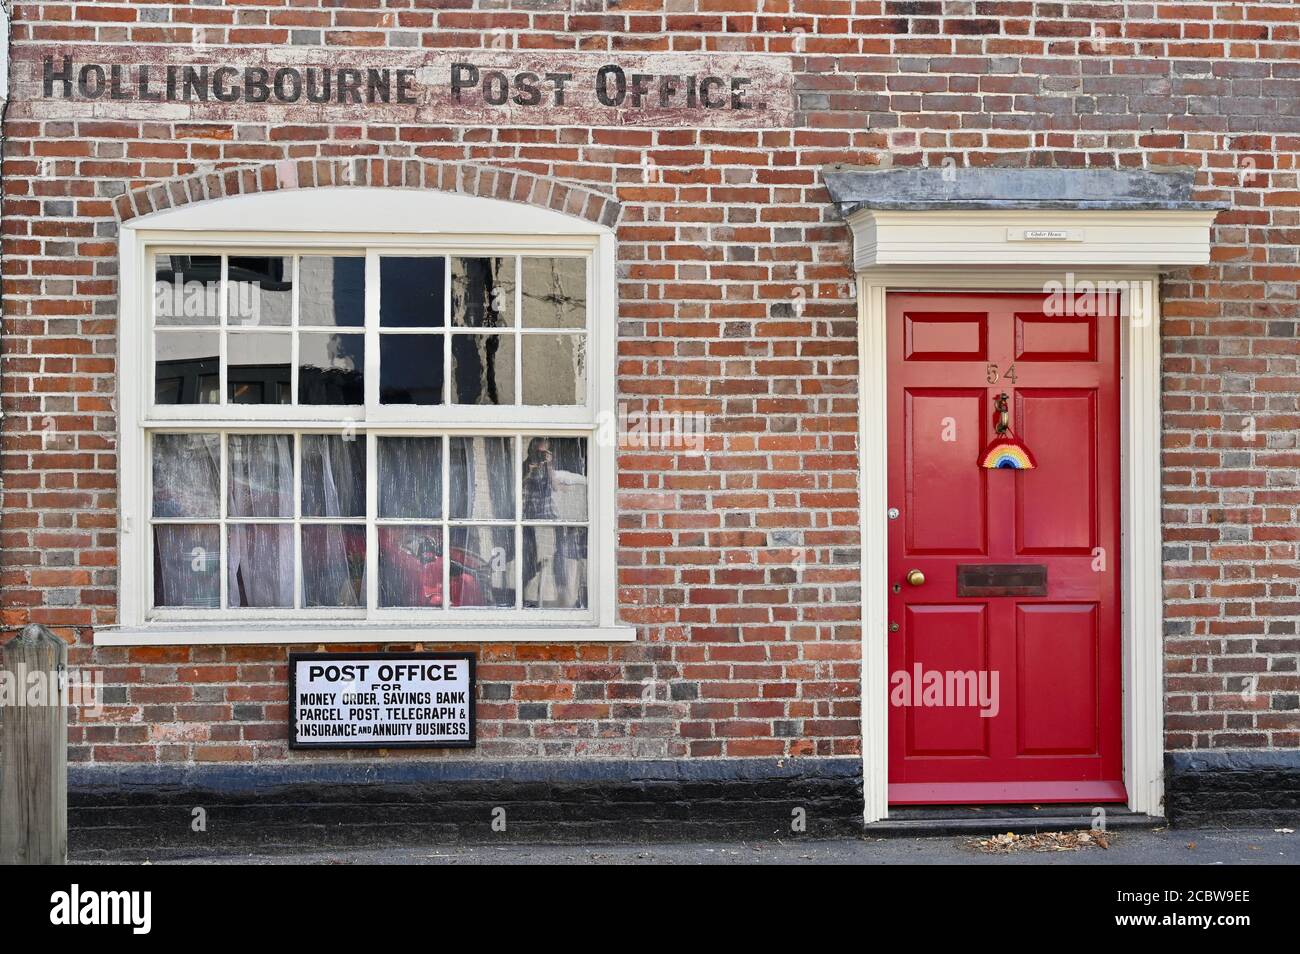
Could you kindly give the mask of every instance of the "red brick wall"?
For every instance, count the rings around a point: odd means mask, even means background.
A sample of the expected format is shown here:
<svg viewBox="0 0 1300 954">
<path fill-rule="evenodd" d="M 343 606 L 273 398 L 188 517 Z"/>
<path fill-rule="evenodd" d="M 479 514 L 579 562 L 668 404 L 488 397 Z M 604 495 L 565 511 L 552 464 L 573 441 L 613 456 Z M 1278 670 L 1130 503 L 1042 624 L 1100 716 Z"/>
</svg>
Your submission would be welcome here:
<svg viewBox="0 0 1300 954">
<path fill-rule="evenodd" d="M 3 435 L 3 628 L 43 622 L 73 640 L 72 664 L 106 671 L 109 706 L 102 719 L 74 724 L 72 759 L 108 762 L 285 758 L 285 647 L 92 649 L 93 627 L 113 623 L 116 596 L 115 199 L 127 191 L 198 172 L 300 159 L 365 157 L 470 162 L 576 183 L 619 200 L 619 399 L 637 407 L 703 411 L 710 427 L 706 453 L 623 451 L 619 471 L 620 618 L 639 627 L 634 645 L 480 645 L 480 756 L 852 756 L 860 750 L 855 325 L 847 231 L 830 211 L 817 171 L 827 164 L 1197 167 L 1200 198 L 1225 198 L 1210 266 L 1172 275 L 1165 286 L 1167 722 L 1169 748 L 1299 747 L 1300 364 L 1296 334 L 1300 33 L 1293 3 L 1034 3 L 1015 0 L 569 0 L 471 7 L 470 0 L 254 3 L 16 3 L 14 68 L 27 70 L 49 51 L 87 62 L 282 60 L 291 45 L 366 66 L 414 56 L 434 65 L 466 51 L 520 64 L 535 51 L 568 51 L 579 69 L 665 51 L 753 63 L 775 105 L 767 121 L 619 118 L 594 109 L 586 125 L 556 111 L 522 123 L 430 105 L 417 119 L 403 109 L 326 110 L 284 121 L 265 108 L 102 103 L 80 111 L 17 82 L 5 125 Z M 1254 418 L 1254 442 L 1242 438 L 1245 417 Z"/>
</svg>

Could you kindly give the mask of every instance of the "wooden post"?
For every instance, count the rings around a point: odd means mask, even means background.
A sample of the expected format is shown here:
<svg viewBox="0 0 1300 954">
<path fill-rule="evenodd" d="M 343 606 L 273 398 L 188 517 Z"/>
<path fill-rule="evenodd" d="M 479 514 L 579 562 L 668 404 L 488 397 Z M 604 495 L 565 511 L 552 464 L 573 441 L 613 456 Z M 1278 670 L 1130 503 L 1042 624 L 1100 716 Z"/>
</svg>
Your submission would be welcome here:
<svg viewBox="0 0 1300 954">
<path fill-rule="evenodd" d="M 0 698 L 4 698 L 0 714 L 0 864 L 67 864 L 67 648 L 63 641 L 41 625 L 30 625 L 0 649 Z"/>
</svg>

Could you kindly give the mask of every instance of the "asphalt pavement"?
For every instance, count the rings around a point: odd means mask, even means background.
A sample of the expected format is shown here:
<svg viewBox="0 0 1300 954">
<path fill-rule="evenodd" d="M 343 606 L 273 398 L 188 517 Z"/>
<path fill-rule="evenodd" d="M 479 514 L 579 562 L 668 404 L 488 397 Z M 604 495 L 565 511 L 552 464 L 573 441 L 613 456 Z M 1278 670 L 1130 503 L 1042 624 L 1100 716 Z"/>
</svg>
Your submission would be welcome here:
<svg viewBox="0 0 1300 954">
<path fill-rule="evenodd" d="M 1157 829 L 1119 831 L 1108 835 L 1109 848 L 1093 847 L 1062 851 L 992 851 L 978 844 L 988 836 L 860 839 L 559 845 L 491 843 L 389 847 L 377 846 L 267 854 L 232 852 L 185 858 L 134 858 L 73 857 L 73 863 L 111 862 L 172 864 L 345 865 L 349 864 L 466 865 L 602 864 L 606 865 L 821 864 L 896 865 L 1300 865 L 1300 832 L 1253 829 L 1219 830 Z"/>
</svg>

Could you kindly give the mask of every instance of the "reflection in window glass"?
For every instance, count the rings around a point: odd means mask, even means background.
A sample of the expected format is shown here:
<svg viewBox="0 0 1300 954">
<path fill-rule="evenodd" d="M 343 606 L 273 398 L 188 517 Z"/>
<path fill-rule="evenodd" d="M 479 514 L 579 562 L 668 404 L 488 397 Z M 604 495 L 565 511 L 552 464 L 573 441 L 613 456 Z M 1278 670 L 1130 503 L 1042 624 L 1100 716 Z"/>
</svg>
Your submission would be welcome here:
<svg viewBox="0 0 1300 954">
<path fill-rule="evenodd" d="M 585 527 L 567 526 L 524 526 L 523 531 L 523 605 L 527 608 L 586 608 L 588 604 L 587 581 L 587 531 Z"/>
<path fill-rule="evenodd" d="M 380 337 L 380 402 L 384 404 L 407 404 L 434 405 L 443 403 L 443 336 L 439 334 L 420 335 L 398 334 L 385 334 Z"/>
<path fill-rule="evenodd" d="M 475 335 L 459 334 L 452 337 L 452 375 L 454 404 L 506 405 L 515 403 L 514 390 L 514 334 L 493 334 Z"/>
<path fill-rule="evenodd" d="M 438 619 L 502 619 L 475 608 L 558 610 L 589 609 L 587 546 L 591 525 L 589 478 L 592 419 L 572 409 L 587 401 L 588 271 L 587 259 L 546 252 L 496 254 L 500 248 L 480 242 L 453 250 L 434 245 L 413 256 L 394 246 L 266 255 L 267 249 L 202 255 L 156 255 L 153 311 L 154 391 L 158 405 L 221 405 L 206 411 L 161 411 L 147 421 L 151 489 L 152 604 L 178 608 L 319 608 L 319 618 L 371 618 L 376 607 L 411 610 L 401 618 Z M 210 421 L 215 433 L 171 433 L 168 429 L 188 420 Z M 361 411 L 377 397 L 380 404 L 411 406 L 367 419 Z"/>
<path fill-rule="evenodd" d="M 292 524 L 241 524 L 228 526 L 228 599 L 230 607 L 292 607 L 294 603 L 294 553 Z"/>
<path fill-rule="evenodd" d="M 586 327 L 586 260 L 581 258 L 526 258 L 522 259 L 523 283 L 523 327 L 530 328 L 577 329 Z"/>
<path fill-rule="evenodd" d="M 212 255 L 193 256 L 159 254 L 155 258 L 154 321 L 157 326 L 216 325 L 220 323 L 221 256 Z"/>
<path fill-rule="evenodd" d="M 514 326 L 515 298 L 515 257 L 492 257 L 452 258 L 451 312 L 453 326 L 473 328 L 504 328 Z"/>
<path fill-rule="evenodd" d="M 162 405 L 218 403 L 219 395 L 220 351 L 219 332 L 160 332 L 155 334 L 155 403 Z"/>
<path fill-rule="evenodd" d="M 216 525 L 155 525 L 153 529 L 154 548 L 153 571 L 153 604 L 158 607 L 218 608 L 220 601 L 220 532 Z"/>
<path fill-rule="evenodd" d="M 194 434 L 178 434 L 158 433 L 152 437 L 152 513 L 154 517 L 170 518 L 218 518 L 220 510 L 220 435 L 208 433 Z"/>
<path fill-rule="evenodd" d="M 381 256 L 380 261 L 380 324 L 384 327 L 440 327 L 444 325 L 444 307 L 445 260 L 441 257 L 411 257 Z"/>
<path fill-rule="evenodd" d="M 366 602 L 366 530 L 365 526 L 330 524 L 306 524 L 301 529 L 303 605 L 307 607 L 363 607 Z"/>
<path fill-rule="evenodd" d="M 365 402 L 364 385 L 365 339 L 363 334 L 304 333 L 299 334 L 299 363 L 298 402 L 303 405 L 361 405 Z"/>
<path fill-rule="evenodd" d="M 227 265 L 227 324 L 234 326 L 289 326 L 292 319 L 292 258 L 280 256 L 272 257 L 242 257 L 230 256 Z"/>
<path fill-rule="evenodd" d="M 583 437 L 539 437 L 525 438 L 525 455 L 522 467 L 522 486 L 523 520 L 559 520 L 582 521 L 587 518 L 587 442 Z"/>
<path fill-rule="evenodd" d="M 299 259 L 299 325 L 304 327 L 323 326 L 360 327 L 364 326 L 365 288 L 365 259 L 360 257 L 304 256 Z"/>
<path fill-rule="evenodd" d="M 290 334 L 266 333 L 231 333 L 227 340 L 227 399 L 232 404 L 291 404 L 292 339 Z"/>
<path fill-rule="evenodd" d="M 441 516 L 442 482 L 442 439 L 438 437 L 379 437 L 377 448 L 379 475 L 379 517 L 384 518 L 437 518 Z"/>
<path fill-rule="evenodd" d="M 379 604 L 383 607 L 442 607 L 443 569 L 441 528 L 436 525 L 403 525 L 399 526 L 380 526 L 378 530 Z"/>
<path fill-rule="evenodd" d="M 293 516 L 293 436 L 286 434 L 235 434 L 228 437 L 228 516 L 236 518 L 285 518 Z"/>
<path fill-rule="evenodd" d="M 522 336 L 523 380 L 523 403 L 527 405 L 575 405 L 585 402 L 586 387 L 585 370 L 586 353 L 584 336 L 564 334 L 531 334 Z"/>
<path fill-rule="evenodd" d="M 449 510 L 452 519 L 513 519 L 515 511 L 515 487 L 513 477 L 513 439 L 508 437 L 452 437 L 450 441 Z"/>
<path fill-rule="evenodd" d="M 366 449 L 364 435 L 350 438 L 340 435 L 308 434 L 301 437 L 301 514 L 305 517 L 364 517 L 366 512 Z"/>
<path fill-rule="evenodd" d="M 450 575 L 451 605 L 458 607 L 515 607 L 515 534 L 513 526 L 453 526 L 450 531 Z"/>
</svg>

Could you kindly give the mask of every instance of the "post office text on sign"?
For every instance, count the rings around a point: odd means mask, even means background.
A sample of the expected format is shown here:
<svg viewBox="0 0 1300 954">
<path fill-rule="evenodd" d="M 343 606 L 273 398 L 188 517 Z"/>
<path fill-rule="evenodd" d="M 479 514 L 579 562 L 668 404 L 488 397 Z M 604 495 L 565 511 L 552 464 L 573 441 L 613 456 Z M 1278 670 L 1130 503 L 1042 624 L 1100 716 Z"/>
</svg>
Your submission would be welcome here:
<svg viewBox="0 0 1300 954">
<path fill-rule="evenodd" d="M 746 93 L 752 79 L 740 76 L 722 77 L 713 75 L 629 73 L 619 66 L 610 64 L 600 67 L 593 76 L 596 102 L 607 107 L 629 107 L 692 108 L 744 110 L 751 108 Z M 553 105 L 564 106 L 574 74 L 565 72 L 506 71 L 495 69 L 483 70 L 473 64 L 458 62 L 451 67 L 451 90 L 456 100 L 460 102 L 467 91 L 476 91 L 485 103 L 498 106 L 510 103 L 521 106 Z"/>
<path fill-rule="evenodd" d="M 474 745 L 474 658 L 472 654 L 419 653 L 415 654 L 290 654 L 291 747 L 466 747 Z"/>
</svg>

